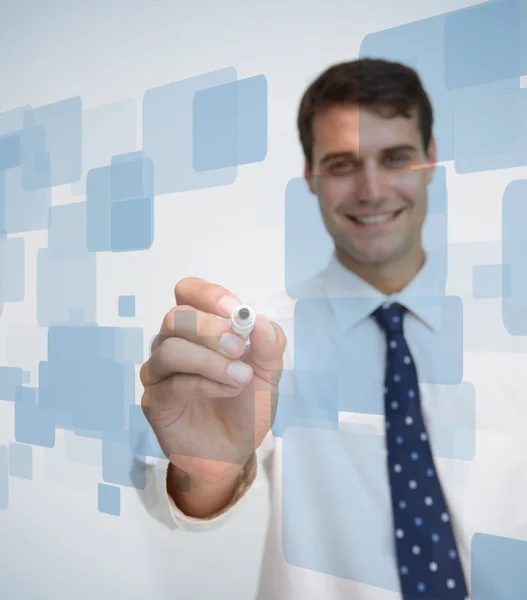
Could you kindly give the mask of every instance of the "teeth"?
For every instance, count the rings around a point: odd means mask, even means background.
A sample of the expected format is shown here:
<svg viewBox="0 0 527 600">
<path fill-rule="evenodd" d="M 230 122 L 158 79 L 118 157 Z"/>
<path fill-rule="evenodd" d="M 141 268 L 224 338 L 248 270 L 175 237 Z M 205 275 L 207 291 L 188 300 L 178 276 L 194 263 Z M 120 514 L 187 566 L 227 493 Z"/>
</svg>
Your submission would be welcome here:
<svg viewBox="0 0 527 600">
<path fill-rule="evenodd" d="M 368 224 L 379 223 L 384 222 L 392 218 L 393 214 L 394 213 L 390 213 L 388 214 L 378 215 L 366 217 L 355 217 L 357 221 L 364 224 Z"/>
</svg>

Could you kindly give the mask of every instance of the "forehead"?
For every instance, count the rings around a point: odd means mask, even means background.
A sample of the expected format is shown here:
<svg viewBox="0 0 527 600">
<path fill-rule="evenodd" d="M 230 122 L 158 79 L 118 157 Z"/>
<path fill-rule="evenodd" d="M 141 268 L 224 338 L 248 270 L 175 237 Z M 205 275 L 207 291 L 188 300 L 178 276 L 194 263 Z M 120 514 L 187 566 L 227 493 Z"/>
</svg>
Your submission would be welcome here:
<svg viewBox="0 0 527 600">
<path fill-rule="evenodd" d="M 375 112 L 370 109 L 353 105 L 337 105 L 326 109 L 316 114 L 313 120 L 313 150 L 315 158 L 329 152 L 352 152 L 364 155 L 377 152 L 388 147 L 405 143 L 420 147 L 421 141 L 417 114 L 415 110 L 411 117 L 397 116 L 389 118 Z"/>
</svg>

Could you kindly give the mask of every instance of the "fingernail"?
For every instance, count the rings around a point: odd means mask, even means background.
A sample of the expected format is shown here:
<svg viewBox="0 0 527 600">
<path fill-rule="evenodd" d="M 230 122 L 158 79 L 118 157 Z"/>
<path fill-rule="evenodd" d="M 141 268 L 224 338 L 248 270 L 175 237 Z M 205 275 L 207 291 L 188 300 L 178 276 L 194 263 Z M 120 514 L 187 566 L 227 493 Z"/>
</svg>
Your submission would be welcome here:
<svg viewBox="0 0 527 600">
<path fill-rule="evenodd" d="M 250 377 L 252 370 L 248 365 L 242 362 L 232 362 L 228 365 L 227 372 L 230 378 L 239 383 L 243 383 Z"/>
<path fill-rule="evenodd" d="M 219 310 L 225 314 L 225 316 L 230 316 L 233 309 L 241 303 L 241 301 L 235 297 L 230 295 L 225 295 L 217 302 L 217 306 Z"/>
<path fill-rule="evenodd" d="M 269 320 L 268 322 L 268 339 L 270 342 L 274 342 L 276 339 L 276 331 L 273 325 Z"/>
<path fill-rule="evenodd" d="M 236 355 L 242 352 L 245 346 L 242 339 L 238 337 L 231 334 L 223 334 L 220 338 L 219 343 L 221 348 L 227 353 L 232 355 Z"/>
</svg>

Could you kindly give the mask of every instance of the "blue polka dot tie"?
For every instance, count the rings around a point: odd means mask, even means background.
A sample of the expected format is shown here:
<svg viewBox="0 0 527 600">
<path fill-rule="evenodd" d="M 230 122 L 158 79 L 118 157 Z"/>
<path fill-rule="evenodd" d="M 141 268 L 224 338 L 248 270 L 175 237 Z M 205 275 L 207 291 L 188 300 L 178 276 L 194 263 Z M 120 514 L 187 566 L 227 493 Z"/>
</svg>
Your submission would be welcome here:
<svg viewBox="0 0 527 600">
<path fill-rule="evenodd" d="M 465 600 L 468 594 L 446 503 L 435 468 L 421 411 L 417 373 L 403 330 L 403 318 L 406 310 L 401 304 L 384 304 L 372 314 L 386 335 L 387 346 L 385 384 L 385 410 L 387 463 L 391 493 L 396 552 L 402 596 L 406 600 Z"/>
</svg>

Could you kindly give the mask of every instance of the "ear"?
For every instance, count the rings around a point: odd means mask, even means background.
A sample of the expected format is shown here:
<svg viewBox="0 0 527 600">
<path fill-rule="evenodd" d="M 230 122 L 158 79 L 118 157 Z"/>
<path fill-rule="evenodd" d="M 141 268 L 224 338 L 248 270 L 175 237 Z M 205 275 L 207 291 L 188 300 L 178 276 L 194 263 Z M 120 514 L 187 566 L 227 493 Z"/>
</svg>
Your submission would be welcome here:
<svg viewBox="0 0 527 600">
<path fill-rule="evenodd" d="M 307 183 L 309 189 L 311 193 L 315 194 L 313 186 L 313 182 L 312 173 L 309 167 L 307 160 L 305 160 L 304 163 L 304 177 Z"/>
<path fill-rule="evenodd" d="M 429 167 L 426 169 L 427 177 L 427 182 L 430 183 L 433 177 L 435 171 L 437 159 L 437 147 L 436 142 L 434 137 L 431 137 L 429 145 L 427 155 L 427 159 Z"/>
</svg>

